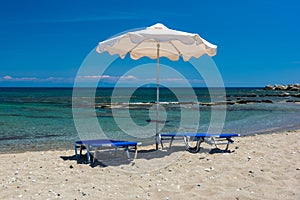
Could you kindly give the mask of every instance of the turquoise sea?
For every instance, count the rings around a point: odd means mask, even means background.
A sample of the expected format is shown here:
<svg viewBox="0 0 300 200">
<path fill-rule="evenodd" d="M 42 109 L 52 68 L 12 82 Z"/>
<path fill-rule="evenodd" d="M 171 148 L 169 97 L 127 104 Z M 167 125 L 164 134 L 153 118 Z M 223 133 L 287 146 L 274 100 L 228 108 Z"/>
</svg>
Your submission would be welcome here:
<svg viewBox="0 0 300 200">
<path fill-rule="evenodd" d="M 163 87 L 160 91 L 160 100 L 166 113 L 166 124 L 162 126 L 161 132 L 178 132 L 181 113 L 181 109 L 185 109 L 187 113 L 195 109 L 195 105 L 199 106 L 200 117 L 199 121 L 198 132 L 207 132 L 210 123 L 212 110 L 223 111 L 226 109 L 226 115 L 223 132 L 238 133 L 242 135 L 247 135 L 259 133 L 266 133 L 279 130 L 288 130 L 300 128 L 300 98 L 296 96 L 300 93 L 299 92 L 265 91 L 261 88 L 226 88 L 225 101 L 218 101 L 218 96 L 212 97 L 206 88 L 193 88 L 197 98 L 197 102 L 193 101 L 189 97 L 184 88 L 177 88 L 177 92 L 186 97 L 185 102 L 179 101 L 172 91 Z M 72 88 L 0 88 L 0 138 L 1 152 L 17 152 L 31 150 L 41 150 L 63 148 L 72 148 L 74 141 L 80 138 L 78 134 L 74 123 L 72 111 Z M 119 117 L 126 121 L 128 116 L 122 114 L 123 111 L 129 110 L 131 120 L 139 126 L 143 127 L 148 125 L 150 120 L 149 113 L 155 101 L 156 92 L 155 88 L 140 88 L 134 91 L 130 96 L 129 104 L 122 101 L 125 101 L 128 88 L 123 88 L 119 96 L 114 96 L 113 104 L 111 104 L 113 88 L 98 88 L 95 95 L 95 101 L 92 105 L 87 102 L 84 95 L 79 98 L 81 104 L 80 109 L 83 110 L 93 108 L 95 112 L 95 116 L 84 116 L 85 121 L 89 121 L 89 118 L 96 118 L 104 133 L 110 138 L 115 138 L 127 140 L 133 139 L 133 137 L 123 132 L 118 126 L 116 119 Z M 145 143 L 150 143 L 154 141 L 152 136 L 148 137 L 142 136 L 139 140 Z M 118 115 L 113 115 L 112 109 L 118 110 Z M 82 91 L 89 90 L 88 88 L 81 88 Z M 89 131 L 94 132 L 93 127 L 90 127 Z"/>
</svg>

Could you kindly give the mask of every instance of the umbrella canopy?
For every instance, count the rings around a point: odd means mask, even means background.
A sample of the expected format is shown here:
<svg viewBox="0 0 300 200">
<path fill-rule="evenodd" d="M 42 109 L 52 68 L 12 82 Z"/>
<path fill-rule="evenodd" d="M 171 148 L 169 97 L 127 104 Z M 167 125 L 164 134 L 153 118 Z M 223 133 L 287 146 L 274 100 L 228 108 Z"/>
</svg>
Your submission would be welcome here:
<svg viewBox="0 0 300 200">
<path fill-rule="evenodd" d="M 173 61 L 177 61 L 181 56 L 185 62 L 187 61 L 192 57 L 198 58 L 205 54 L 212 56 L 216 55 L 217 46 L 206 41 L 197 34 L 184 32 L 170 29 L 160 23 L 154 25 L 142 30 L 130 32 L 124 34 L 99 43 L 96 50 L 99 54 L 106 51 L 113 55 L 118 54 L 123 59 L 128 52 L 131 58 L 135 60 L 145 56 L 153 59 L 157 59 L 157 69 L 156 84 L 157 88 L 156 99 L 156 151 L 158 148 L 158 123 L 160 123 L 158 114 L 159 104 L 159 87 L 160 65 L 160 57 L 166 57 Z"/>
<path fill-rule="evenodd" d="M 144 56 L 146 56 L 152 59 L 157 59 L 157 47 L 159 43 L 159 57 L 166 57 L 173 61 L 177 60 L 182 56 L 184 61 L 188 61 L 192 57 L 198 58 L 204 54 L 208 54 L 210 56 L 216 55 L 217 46 L 212 44 L 208 42 L 202 38 L 197 34 L 173 30 L 168 28 L 162 24 L 158 23 L 143 30 L 125 33 L 125 34 L 100 42 L 96 50 L 100 53 L 107 51 L 112 55 L 119 54 L 121 58 L 125 57 L 127 53 L 130 53 L 130 57 L 135 60 L 136 60 Z"/>
</svg>

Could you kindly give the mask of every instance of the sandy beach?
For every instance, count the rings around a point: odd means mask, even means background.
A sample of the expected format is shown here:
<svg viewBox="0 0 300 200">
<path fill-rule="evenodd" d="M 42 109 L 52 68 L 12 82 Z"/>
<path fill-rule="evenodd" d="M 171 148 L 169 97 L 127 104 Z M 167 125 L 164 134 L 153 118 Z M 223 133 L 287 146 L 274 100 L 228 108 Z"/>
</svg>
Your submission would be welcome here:
<svg viewBox="0 0 300 200">
<path fill-rule="evenodd" d="M 159 153 L 148 151 L 146 147 L 142 147 L 135 162 L 122 162 L 124 156 L 120 151 L 112 162 L 103 156 L 104 162 L 108 166 L 104 166 L 99 163 L 92 166 L 85 164 L 78 164 L 75 159 L 73 150 L 28 152 L 13 154 L 0 154 L 1 163 L 0 199 L 300 199 L 300 149 L 299 145 L 300 135 L 300 130 L 235 138 L 235 143 L 230 146 L 231 153 L 209 153 L 211 146 L 204 144 L 200 153 L 192 154 L 183 150 L 181 146 L 175 145 L 173 149 Z"/>
</svg>

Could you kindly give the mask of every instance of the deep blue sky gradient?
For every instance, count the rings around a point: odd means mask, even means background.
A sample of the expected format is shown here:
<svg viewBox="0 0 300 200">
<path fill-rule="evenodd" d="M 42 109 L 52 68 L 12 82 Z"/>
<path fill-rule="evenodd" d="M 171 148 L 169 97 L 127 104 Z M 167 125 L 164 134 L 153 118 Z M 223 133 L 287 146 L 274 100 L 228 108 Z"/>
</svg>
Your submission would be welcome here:
<svg viewBox="0 0 300 200">
<path fill-rule="evenodd" d="M 212 43 L 218 45 L 218 53 L 213 59 L 217 65 L 226 86 L 263 86 L 267 84 L 300 82 L 300 2 L 295 0 L 278 1 L 274 0 L 262 0 L 242 1 L 238 0 L 224 1 L 134 1 L 94 1 L 54 0 L 50 1 L 30 0 L 1 0 L 0 5 L 0 87 L 11 86 L 72 86 L 76 73 L 84 59 L 98 43 L 114 35 L 127 30 L 149 26 L 160 22 L 173 29 L 196 33 Z"/>
</svg>

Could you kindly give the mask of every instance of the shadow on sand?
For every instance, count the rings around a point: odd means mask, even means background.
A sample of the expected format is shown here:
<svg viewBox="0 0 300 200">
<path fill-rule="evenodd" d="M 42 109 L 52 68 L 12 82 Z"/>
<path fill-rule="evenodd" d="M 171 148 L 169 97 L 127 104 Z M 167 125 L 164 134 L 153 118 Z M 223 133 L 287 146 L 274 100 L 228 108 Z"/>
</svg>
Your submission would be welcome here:
<svg viewBox="0 0 300 200">
<path fill-rule="evenodd" d="M 142 162 L 148 161 L 149 166 L 155 162 L 155 165 L 163 165 L 163 161 L 166 165 L 176 161 L 180 157 L 190 153 L 185 150 L 185 145 L 175 145 L 170 148 L 161 149 L 157 151 L 151 147 L 141 147 L 138 151 L 137 158 L 133 159 L 134 155 L 134 151 L 129 151 L 130 159 L 128 159 L 124 150 L 120 149 L 114 149 L 99 151 L 97 151 L 97 156 L 98 157 L 94 158 L 94 153 L 91 153 L 91 157 L 92 163 L 88 163 L 87 158 L 87 153 L 80 155 L 77 160 L 75 155 L 69 156 L 60 156 L 64 160 L 76 161 L 78 165 L 79 164 L 89 164 L 92 168 L 97 167 L 102 167 L 115 166 L 121 169 L 125 166 L 129 166 L 139 168 L 138 165 Z M 199 153 L 203 153 L 216 154 L 230 153 L 233 152 L 229 150 L 225 151 L 217 148 L 210 149 L 212 148 L 201 148 Z M 154 168 L 157 166 L 153 166 Z"/>
</svg>

